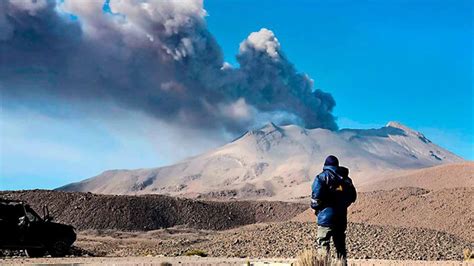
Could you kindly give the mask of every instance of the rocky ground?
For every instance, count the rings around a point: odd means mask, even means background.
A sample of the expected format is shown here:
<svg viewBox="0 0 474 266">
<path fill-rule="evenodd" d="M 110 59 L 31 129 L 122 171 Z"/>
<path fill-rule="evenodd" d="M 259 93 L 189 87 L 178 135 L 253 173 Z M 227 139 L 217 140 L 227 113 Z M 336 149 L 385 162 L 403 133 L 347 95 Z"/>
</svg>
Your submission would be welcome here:
<svg viewBox="0 0 474 266">
<path fill-rule="evenodd" d="M 105 229 L 127 231 L 139 230 L 138 231 L 159 229 L 182 225 L 192 228 L 216 230 L 222 230 L 255 223 L 289 220 L 306 209 L 308 205 L 294 203 L 271 201 L 204 201 L 172 197 L 160 195 L 122 196 L 100 195 L 89 193 L 67 192 L 39 190 L 30 190 L 28 191 L 0 191 L 0 198 L 22 200 L 28 202 L 35 210 L 40 211 L 43 205 L 48 205 L 51 213 L 56 221 L 73 225 L 79 230 L 94 229 Z"/>
<path fill-rule="evenodd" d="M 106 256 L 110 257 L 149 256 L 179 256 L 194 250 L 202 251 L 212 257 L 255 257 L 272 258 L 279 257 L 294 258 L 301 251 L 312 246 L 317 233 L 314 214 L 309 212 L 301 214 L 308 206 L 304 204 L 279 202 L 249 201 L 201 201 L 160 196 L 108 196 L 91 194 L 48 191 L 21 191 L 19 192 L 0 192 L 0 197 L 5 198 L 27 200 L 35 209 L 40 210 L 43 204 L 48 204 L 57 221 L 73 224 L 79 230 L 78 239 L 73 250 L 73 256 Z M 413 260 L 462 260 L 464 248 L 474 249 L 474 243 L 469 237 L 471 232 L 468 225 L 472 223 L 472 211 L 469 204 L 463 205 L 457 210 L 450 210 L 458 205 L 439 204 L 436 198 L 431 198 L 432 192 L 423 189 L 408 188 L 382 192 L 360 193 L 358 203 L 351 208 L 351 218 L 369 219 L 360 223 L 349 222 L 347 234 L 347 244 L 350 258 L 360 259 Z M 459 193 L 446 195 L 465 202 L 473 194 L 471 189 L 454 189 Z M 456 229 L 444 227 L 434 230 L 425 226 L 441 224 L 463 216 L 465 221 L 450 224 Z M 2 251 L 1 257 L 23 255 L 17 252 Z M 376 225 L 374 221 L 387 224 L 391 218 L 392 224 Z M 459 215 L 456 217 L 447 217 L 449 213 Z M 436 221 L 441 218 L 449 220 Z"/>
<path fill-rule="evenodd" d="M 192 229 L 180 227 L 143 232 L 125 232 L 106 230 L 90 230 L 80 232 L 79 236 L 72 253 L 75 257 L 154 257 L 169 256 L 173 257 L 186 255 L 188 252 L 197 251 L 204 253 L 210 257 L 233 258 L 295 258 L 302 250 L 312 247 L 316 234 L 316 227 L 315 223 L 291 222 L 258 224 L 222 231 L 211 231 Z M 410 228 L 412 229 L 350 223 L 347 232 L 347 245 L 350 259 L 406 260 L 447 261 L 461 261 L 463 257 L 463 250 L 467 248 L 474 249 L 474 244 L 449 234 L 426 229 Z M 25 254 L 4 252 L 3 257 L 19 256 L 17 260 Z"/>
<path fill-rule="evenodd" d="M 384 225 L 400 227 L 415 227 L 431 229 L 452 234 L 474 243 L 474 232 L 469 228 L 474 228 L 474 210 L 473 206 L 474 198 L 474 188 L 450 188 L 430 191 L 425 189 L 419 188 L 407 187 L 405 188 L 398 188 L 387 191 L 378 191 L 359 193 L 356 203 L 351 206 L 348 211 L 349 217 L 349 221 L 353 222 L 380 225 Z M 297 221 L 315 221 L 314 212 L 310 209 L 294 218 Z"/>
<path fill-rule="evenodd" d="M 80 248 L 98 256 L 154 256 L 158 255 L 175 256 L 183 255 L 192 250 L 200 250 L 213 257 L 264 257 L 268 258 L 281 257 L 293 257 L 306 248 L 312 247 L 316 234 L 316 223 L 288 222 L 281 223 L 259 224 L 251 225 L 224 231 L 209 231 L 181 228 L 173 228 L 144 232 L 90 231 L 84 231 L 80 235 L 76 245 Z M 464 248 L 473 248 L 473 244 L 452 235 L 432 230 L 415 228 L 400 228 L 350 223 L 347 232 L 347 244 L 350 257 L 356 259 L 421 260 L 462 260 Z"/>
<path fill-rule="evenodd" d="M 38 258 L 34 259 L 28 258 L 24 258 L 0 259 L 0 264 L 5 265 L 96 265 L 157 265 L 164 266 L 168 265 L 205 266 L 241 266 L 245 265 L 256 266 L 294 266 L 297 259 L 287 258 L 239 258 L 207 257 L 184 256 L 176 257 L 161 257 L 84 257 L 62 258 Z M 374 266 L 372 265 L 389 266 L 401 265 L 426 266 L 439 265 L 462 266 L 473 265 L 468 262 L 450 261 L 423 261 L 389 260 L 379 260 L 369 259 L 365 260 L 348 259 L 348 265 L 353 266 Z"/>
</svg>

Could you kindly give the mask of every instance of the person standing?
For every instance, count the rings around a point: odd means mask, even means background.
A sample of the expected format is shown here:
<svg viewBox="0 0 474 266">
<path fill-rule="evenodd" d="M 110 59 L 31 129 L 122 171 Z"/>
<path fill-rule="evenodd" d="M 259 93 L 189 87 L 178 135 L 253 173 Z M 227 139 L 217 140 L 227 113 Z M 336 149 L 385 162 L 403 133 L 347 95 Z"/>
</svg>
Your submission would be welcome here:
<svg viewBox="0 0 474 266">
<path fill-rule="evenodd" d="M 311 204 L 311 208 L 316 211 L 318 227 L 316 244 L 318 248 L 318 253 L 325 258 L 329 258 L 330 244 L 331 237 L 332 238 L 336 251 L 337 258 L 345 262 L 347 258 L 346 244 L 345 241 L 346 236 L 345 232 L 347 227 L 347 209 L 356 199 L 356 191 L 351 179 L 349 177 L 349 169 L 345 167 L 340 167 L 338 158 L 332 155 L 326 158 L 322 172 L 316 176 L 312 185 Z"/>
</svg>

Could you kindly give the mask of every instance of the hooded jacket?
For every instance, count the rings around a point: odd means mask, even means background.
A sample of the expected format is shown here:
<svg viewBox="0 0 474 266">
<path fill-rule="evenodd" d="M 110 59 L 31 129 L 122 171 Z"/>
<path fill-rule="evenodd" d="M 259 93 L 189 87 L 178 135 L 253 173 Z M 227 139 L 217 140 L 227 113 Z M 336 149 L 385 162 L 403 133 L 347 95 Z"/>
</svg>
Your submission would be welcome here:
<svg viewBox="0 0 474 266">
<path fill-rule="evenodd" d="M 356 191 L 351 179 L 348 177 L 341 177 L 336 173 L 337 167 L 335 166 L 324 166 L 323 172 L 316 176 L 312 185 L 311 206 L 316 212 L 318 219 L 318 225 L 329 227 L 341 227 L 345 229 L 347 225 L 347 209 L 356 199 Z"/>
</svg>

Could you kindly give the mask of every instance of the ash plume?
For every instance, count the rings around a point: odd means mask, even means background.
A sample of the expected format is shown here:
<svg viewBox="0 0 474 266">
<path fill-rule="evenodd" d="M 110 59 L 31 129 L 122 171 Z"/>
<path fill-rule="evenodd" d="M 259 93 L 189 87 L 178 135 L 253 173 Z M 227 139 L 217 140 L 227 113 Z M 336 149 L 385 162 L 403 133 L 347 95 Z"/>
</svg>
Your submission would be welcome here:
<svg viewBox="0 0 474 266">
<path fill-rule="evenodd" d="M 278 40 L 272 31 L 265 29 L 252 33 L 241 43 L 237 57 L 239 67 L 233 67 L 224 61 L 221 49 L 207 28 L 205 20 L 206 14 L 202 1 L 196 0 L 134 0 L 86 1 L 65 0 L 61 2 L 53 0 L 0 0 L 0 90 L 3 100 L 2 105 L 7 108 L 20 104 L 41 109 L 35 102 L 60 102 L 75 106 L 86 104 L 100 106 L 111 103 L 126 109 L 143 112 L 163 122 L 180 124 L 194 128 L 218 129 L 234 134 L 269 121 L 281 124 L 294 123 L 310 128 L 320 127 L 335 130 L 337 126 L 332 112 L 335 102 L 331 95 L 320 90 L 314 90 L 312 81 L 307 75 L 299 73 L 283 53 Z"/>
</svg>

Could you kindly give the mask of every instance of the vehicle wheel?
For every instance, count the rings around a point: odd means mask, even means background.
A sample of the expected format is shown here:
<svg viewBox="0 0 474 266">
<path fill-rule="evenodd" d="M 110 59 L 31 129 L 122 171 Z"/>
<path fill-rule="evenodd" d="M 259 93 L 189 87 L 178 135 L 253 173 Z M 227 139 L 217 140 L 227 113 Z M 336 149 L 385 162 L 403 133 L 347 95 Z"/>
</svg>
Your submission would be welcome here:
<svg viewBox="0 0 474 266">
<path fill-rule="evenodd" d="M 53 257 L 62 257 L 68 254 L 69 248 L 69 246 L 63 241 L 58 240 L 58 241 L 53 242 L 49 247 L 48 249 L 48 253 Z"/>
<path fill-rule="evenodd" d="M 41 257 L 45 256 L 46 250 L 42 248 L 32 248 L 30 249 L 26 249 L 26 252 L 27 256 L 34 258 Z"/>
</svg>

